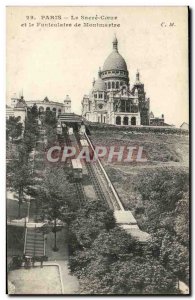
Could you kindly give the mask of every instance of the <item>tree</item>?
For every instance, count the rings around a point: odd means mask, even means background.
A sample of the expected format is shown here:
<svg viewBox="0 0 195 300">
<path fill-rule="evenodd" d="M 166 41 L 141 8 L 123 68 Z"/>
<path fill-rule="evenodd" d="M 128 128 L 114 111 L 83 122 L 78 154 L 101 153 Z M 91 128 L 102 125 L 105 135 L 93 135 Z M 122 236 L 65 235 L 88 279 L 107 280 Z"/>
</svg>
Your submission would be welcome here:
<svg viewBox="0 0 195 300">
<path fill-rule="evenodd" d="M 82 208 L 77 211 L 74 218 L 71 223 L 69 228 L 71 233 L 70 235 L 71 241 L 73 235 L 75 236 L 77 241 L 77 246 L 74 242 L 75 249 L 71 245 L 73 251 L 79 248 L 86 248 L 90 247 L 93 242 L 100 233 L 104 230 L 108 231 L 113 228 L 114 228 L 115 224 L 115 219 L 113 215 L 113 211 L 109 209 L 106 205 L 97 201 L 92 201 L 94 202 L 89 202 L 85 204 Z"/>
<path fill-rule="evenodd" d="M 113 264 L 111 268 L 111 275 L 112 285 L 111 289 L 112 293 L 131 294 L 166 294 L 168 293 L 173 294 L 177 292 L 176 287 L 176 279 L 171 272 L 167 272 L 167 271 L 157 260 L 153 259 L 148 259 L 144 257 L 135 257 L 130 260 L 126 262 L 118 262 Z"/>
<path fill-rule="evenodd" d="M 6 132 L 7 138 L 11 137 L 11 141 L 13 144 L 13 140 L 16 139 L 22 135 L 23 126 L 21 122 L 20 121 L 20 117 L 18 116 L 19 117 L 10 116 L 10 118 L 6 120 Z"/>
<path fill-rule="evenodd" d="M 43 119 L 43 124 L 46 126 L 50 126 L 54 128 L 56 127 L 57 123 L 57 121 L 55 113 L 49 110 L 50 111 L 46 111 Z"/>
<path fill-rule="evenodd" d="M 30 111 L 31 115 L 32 118 L 36 120 L 38 118 L 39 114 L 38 109 L 36 104 L 34 104 L 31 109 Z"/>
<path fill-rule="evenodd" d="M 151 173 L 150 172 L 138 183 L 138 190 L 140 191 L 144 205 L 144 218 L 141 219 L 140 224 L 142 229 L 149 232 L 152 236 L 152 240 L 150 244 L 150 248 L 154 257 L 158 257 L 161 263 L 167 270 L 172 272 L 178 279 L 184 281 L 187 285 L 189 281 L 189 205 L 188 182 L 188 175 L 186 171 L 180 170 L 171 170 L 170 169 Z"/>
<path fill-rule="evenodd" d="M 54 246 L 53 251 L 59 251 L 56 244 L 57 222 L 59 220 L 64 220 L 66 214 L 69 207 L 74 207 L 74 203 L 72 203 L 70 195 L 73 193 L 66 178 L 63 168 L 59 166 L 55 167 L 46 169 L 46 174 L 44 179 L 42 185 L 38 191 L 41 196 L 42 203 L 42 207 L 44 218 L 48 220 L 54 224 L 53 228 L 54 238 Z"/>
<path fill-rule="evenodd" d="M 150 202 L 155 200 L 155 204 L 158 208 L 158 212 L 165 212 L 165 211 L 169 212 L 175 209 L 178 201 L 182 198 L 183 192 L 187 192 L 188 188 L 188 184 L 189 178 L 187 172 L 181 171 L 176 171 L 170 170 L 165 169 L 157 172 L 149 172 L 143 177 L 141 179 L 138 183 L 137 187 L 142 196 L 143 202 L 148 200 Z"/>
<path fill-rule="evenodd" d="M 9 182 L 11 189 L 17 192 L 18 196 L 18 218 L 20 218 L 20 210 L 24 197 L 24 192 L 26 193 L 29 186 L 33 184 L 33 180 L 32 176 L 31 167 L 29 163 L 29 154 L 34 146 L 35 140 L 35 135 L 33 132 L 35 128 L 35 124 L 31 124 L 27 117 L 25 121 L 25 128 L 23 138 L 21 143 L 16 147 L 15 151 L 12 155 L 12 159 L 9 163 L 7 169 L 9 177 Z M 12 137 L 12 139 L 17 136 L 21 134 L 22 129 L 22 125 L 23 124 L 19 123 L 19 118 L 11 117 L 8 121 L 8 125 L 7 129 L 9 133 Z"/>
<path fill-rule="evenodd" d="M 28 108 L 27 119 L 26 117 L 25 124 L 25 128 L 23 138 L 23 145 L 26 149 L 27 153 L 29 154 L 35 146 L 36 141 L 38 140 L 39 134 L 39 129 L 37 120 L 38 112 L 37 107 L 35 104 L 32 108 Z"/>
<path fill-rule="evenodd" d="M 50 191 L 51 192 L 47 193 L 46 194 L 45 200 L 47 200 L 49 206 L 45 207 L 44 205 L 43 208 L 46 208 L 47 217 L 52 221 L 54 221 L 54 226 L 53 230 L 54 236 L 54 245 L 53 249 L 54 251 L 58 251 L 58 248 L 56 243 L 57 225 L 57 219 L 61 219 L 61 213 L 66 209 L 64 205 L 62 196 L 59 195 L 54 192 Z"/>
<path fill-rule="evenodd" d="M 36 141 L 37 139 L 34 133 L 26 129 L 24 133 L 23 142 L 23 144 L 26 149 L 28 154 L 30 154 L 30 153 L 33 149 L 35 146 Z"/>
<path fill-rule="evenodd" d="M 90 294 L 149 294 L 176 293 L 176 277 L 172 271 L 167 269 L 156 259 L 151 256 L 146 255 L 142 248 L 142 246 L 123 230 L 116 226 L 116 227 L 108 232 L 105 231 L 99 234 L 90 248 L 85 251 L 77 251 L 72 259 L 71 256 L 70 263 L 71 268 L 79 279 L 80 283 L 81 293 Z"/>
<path fill-rule="evenodd" d="M 21 204 L 23 203 L 24 197 L 24 193 L 31 184 L 32 186 L 33 180 L 31 174 L 31 169 L 29 165 L 24 163 L 22 163 L 20 159 L 16 159 L 12 161 L 9 167 L 10 175 L 10 181 L 11 189 L 17 192 L 18 194 L 18 218 L 20 218 L 21 214 Z"/>
<path fill-rule="evenodd" d="M 80 246 L 81 243 L 82 247 L 77 247 L 73 254 L 70 257 L 69 261 L 71 270 L 80 278 L 83 278 L 89 275 L 93 268 L 93 272 L 94 276 L 101 276 L 105 273 L 109 271 L 109 266 L 113 263 L 120 259 L 125 260 L 132 256 L 132 252 L 137 248 L 137 244 L 135 240 L 123 230 L 118 227 L 114 222 L 109 228 L 105 226 L 105 218 L 100 217 L 99 213 L 95 210 L 90 218 L 90 215 L 87 218 L 83 216 L 81 218 L 85 220 L 85 221 L 81 222 L 75 227 L 75 221 L 73 221 L 73 236 L 75 235 Z M 85 222 L 88 218 L 90 221 Z M 99 221 L 97 223 L 96 217 Z"/>
<path fill-rule="evenodd" d="M 183 245 L 188 246 L 189 244 L 189 193 L 187 192 L 188 193 L 184 193 L 182 199 L 179 200 L 176 207 L 175 212 L 176 218 L 175 216 L 174 225 L 174 229 L 179 239 L 182 243 Z"/>
<path fill-rule="evenodd" d="M 189 284 L 189 251 L 188 247 L 185 246 L 180 243 L 177 238 L 167 233 L 166 233 L 164 237 L 163 236 L 162 244 L 160 250 L 160 261 L 164 268 L 170 271 L 174 274 L 178 281 L 181 280 L 185 282 L 187 284 Z"/>
<path fill-rule="evenodd" d="M 139 256 L 140 252 L 136 251 L 138 250 L 138 245 L 137 241 L 133 238 L 124 230 L 117 226 L 114 227 L 114 228 L 107 232 L 106 231 L 102 231 L 95 240 L 91 247 L 91 252 L 92 250 L 94 254 L 98 256 L 108 257 L 109 261 L 109 262 L 113 262 L 117 260 L 122 257 L 124 258 L 134 253 L 135 251 Z"/>
</svg>

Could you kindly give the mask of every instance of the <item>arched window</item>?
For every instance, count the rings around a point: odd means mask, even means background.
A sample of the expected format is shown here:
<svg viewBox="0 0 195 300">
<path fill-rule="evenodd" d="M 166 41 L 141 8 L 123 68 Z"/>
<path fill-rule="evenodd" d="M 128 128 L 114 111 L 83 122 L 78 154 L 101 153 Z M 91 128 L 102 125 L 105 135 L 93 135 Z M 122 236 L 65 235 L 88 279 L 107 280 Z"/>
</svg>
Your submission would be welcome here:
<svg viewBox="0 0 195 300">
<path fill-rule="evenodd" d="M 136 125 L 136 117 L 132 117 L 131 120 L 131 125 Z"/>
<path fill-rule="evenodd" d="M 123 122 L 124 125 L 128 125 L 128 117 L 124 117 Z"/>
<path fill-rule="evenodd" d="M 40 106 L 39 109 L 39 113 L 42 114 L 43 114 L 44 110 L 44 107 Z"/>
<path fill-rule="evenodd" d="M 135 113 L 138 112 L 138 106 L 136 105 L 132 105 L 131 108 L 131 112 Z"/>
<path fill-rule="evenodd" d="M 112 82 L 112 87 L 114 90 L 115 86 L 115 82 Z"/>
<path fill-rule="evenodd" d="M 112 88 L 111 87 L 111 83 L 109 81 L 108 83 L 108 89 Z"/>
<path fill-rule="evenodd" d="M 116 118 L 116 125 L 121 125 L 121 118 L 122 117 L 118 116 Z"/>
<path fill-rule="evenodd" d="M 120 83 L 120 86 L 124 85 L 123 84 L 122 80 Z"/>
<path fill-rule="evenodd" d="M 116 89 L 119 89 L 119 82 L 116 82 Z"/>
<path fill-rule="evenodd" d="M 50 111 L 50 107 L 48 107 L 47 106 L 46 111 Z"/>
<path fill-rule="evenodd" d="M 61 114 L 61 109 L 58 109 L 58 114 Z"/>
</svg>

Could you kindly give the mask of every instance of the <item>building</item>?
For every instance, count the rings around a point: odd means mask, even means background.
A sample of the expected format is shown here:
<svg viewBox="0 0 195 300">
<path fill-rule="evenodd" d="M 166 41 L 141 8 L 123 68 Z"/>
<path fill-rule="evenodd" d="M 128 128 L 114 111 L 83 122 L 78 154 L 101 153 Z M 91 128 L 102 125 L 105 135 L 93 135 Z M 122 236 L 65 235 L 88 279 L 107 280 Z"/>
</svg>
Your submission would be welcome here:
<svg viewBox="0 0 195 300">
<path fill-rule="evenodd" d="M 180 128 L 185 130 L 189 130 L 189 124 L 185 122 L 183 122 L 180 127 Z"/>
<path fill-rule="evenodd" d="M 10 106 L 6 105 L 6 119 L 8 119 L 12 116 L 14 116 L 14 109 Z"/>
<path fill-rule="evenodd" d="M 155 117 L 152 111 L 150 114 L 150 126 L 164 126 L 165 124 L 164 116 L 162 113 L 161 117 Z"/>
<path fill-rule="evenodd" d="M 36 104 L 40 114 L 45 112 L 46 111 L 53 111 L 56 115 L 57 116 L 63 113 L 70 113 L 71 111 L 71 100 L 68 94 L 66 97 L 64 101 L 63 102 L 59 102 L 51 101 L 47 98 L 49 97 L 45 97 L 44 100 L 25 100 L 26 105 L 27 107 L 31 107 Z M 11 107 L 15 109 L 17 105 L 20 101 L 21 99 L 14 97 L 15 98 L 11 98 Z"/>
<path fill-rule="evenodd" d="M 149 125 L 149 114 L 150 102 L 149 98 L 146 98 L 146 94 L 144 89 L 144 85 L 140 80 L 140 73 L 137 71 L 135 82 L 130 86 L 129 74 L 126 62 L 120 54 L 118 50 L 118 41 L 116 36 L 113 41 L 113 49 L 111 53 L 104 62 L 103 69 L 99 69 L 98 75 L 98 79 L 93 81 L 92 88 L 89 94 L 84 96 L 82 102 L 82 116 L 89 121 L 103 123 L 121 125 Z"/>
<path fill-rule="evenodd" d="M 12 106 L 13 107 L 6 105 L 6 119 L 8 119 L 12 116 L 16 117 L 20 117 L 21 124 L 22 122 L 24 126 L 24 124 L 27 112 L 27 106 L 25 101 L 22 96 L 20 99 L 16 99 L 19 100 L 15 103 L 14 107 Z"/>
</svg>

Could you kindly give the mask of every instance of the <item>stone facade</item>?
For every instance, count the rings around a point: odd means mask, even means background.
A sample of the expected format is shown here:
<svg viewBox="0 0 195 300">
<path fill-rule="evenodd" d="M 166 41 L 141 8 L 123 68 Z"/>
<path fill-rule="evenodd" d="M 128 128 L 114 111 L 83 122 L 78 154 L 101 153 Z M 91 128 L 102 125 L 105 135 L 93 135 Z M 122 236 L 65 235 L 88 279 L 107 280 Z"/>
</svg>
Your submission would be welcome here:
<svg viewBox="0 0 195 300">
<path fill-rule="evenodd" d="M 26 116 L 27 114 L 27 106 L 23 98 L 22 96 L 15 104 L 14 107 L 12 106 L 13 107 L 6 105 L 6 119 L 9 119 L 11 116 L 16 117 L 20 117 L 20 121 L 24 126 Z"/>
<path fill-rule="evenodd" d="M 104 63 L 103 70 L 99 69 L 98 75 L 98 79 L 93 81 L 92 88 L 89 94 L 84 96 L 82 102 L 82 116 L 89 121 L 103 123 L 121 125 L 149 125 L 149 114 L 150 102 L 149 98 L 146 98 L 146 94 L 144 88 L 144 84 L 140 82 L 140 75 L 137 71 L 135 83 L 130 87 L 129 74 L 125 60 L 118 52 L 118 41 L 116 36 L 113 41 L 113 50 Z"/>
<path fill-rule="evenodd" d="M 165 126 L 165 121 L 164 116 L 162 113 L 161 117 L 155 117 L 152 111 L 150 114 L 150 126 Z M 167 123 L 166 125 L 168 125 Z"/>
<path fill-rule="evenodd" d="M 40 113 L 42 113 L 48 110 L 55 112 L 56 116 L 57 116 L 63 113 L 70 113 L 71 111 L 71 100 L 68 94 L 62 104 L 62 102 L 57 102 L 51 101 L 46 97 L 45 96 L 44 100 L 26 100 L 25 102 L 27 106 L 28 107 L 32 107 L 35 103 Z M 15 98 L 11 98 L 11 107 L 14 108 L 15 108 L 20 100 L 21 99 Z"/>
</svg>

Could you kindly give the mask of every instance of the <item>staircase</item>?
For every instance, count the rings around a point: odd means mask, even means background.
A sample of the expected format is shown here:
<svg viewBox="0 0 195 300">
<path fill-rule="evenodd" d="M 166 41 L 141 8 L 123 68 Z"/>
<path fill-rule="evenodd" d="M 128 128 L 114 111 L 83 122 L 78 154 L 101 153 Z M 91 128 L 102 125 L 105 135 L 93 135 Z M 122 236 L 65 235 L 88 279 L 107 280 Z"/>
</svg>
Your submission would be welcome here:
<svg viewBox="0 0 195 300">
<path fill-rule="evenodd" d="M 45 247 L 44 234 L 40 232 L 39 233 L 36 227 L 34 228 L 26 228 L 26 232 L 24 250 L 24 254 L 25 256 L 29 256 L 34 258 L 38 258 L 45 257 Z"/>
<path fill-rule="evenodd" d="M 58 116 L 60 121 L 64 122 L 73 123 L 81 123 L 83 119 L 83 117 L 74 113 L 65 113 L 61 114 Z"/>
</svg>

